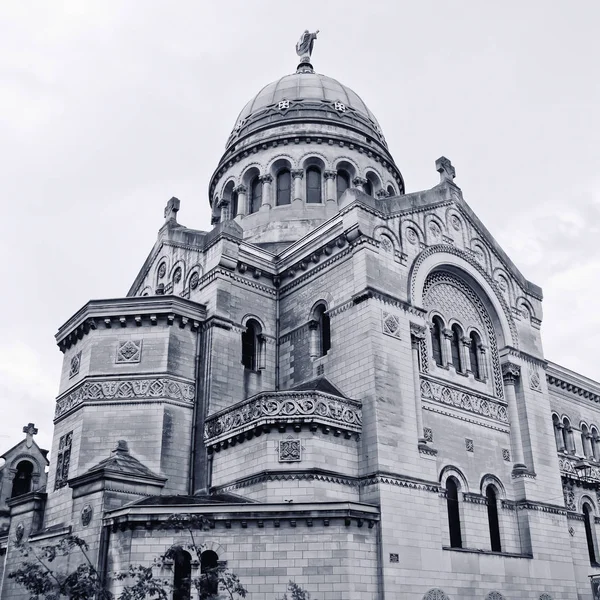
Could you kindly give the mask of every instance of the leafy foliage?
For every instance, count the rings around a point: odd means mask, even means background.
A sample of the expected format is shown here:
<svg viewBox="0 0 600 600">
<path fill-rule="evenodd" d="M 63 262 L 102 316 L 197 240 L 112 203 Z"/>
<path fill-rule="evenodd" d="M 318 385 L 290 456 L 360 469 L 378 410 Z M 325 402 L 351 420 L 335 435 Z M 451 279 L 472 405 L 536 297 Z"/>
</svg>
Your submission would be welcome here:
<svg viewBox="0 0 600 600">
<path fill-rule="evenodd" d="M 310 593 L 302 588 L 294 582 L 290 580 L 288 583 L 287 591 L 291 592 L 289 597 L 286 592 L 282 597 L 276 600 L 310 600 L 311 598 Z"/>
</svg>

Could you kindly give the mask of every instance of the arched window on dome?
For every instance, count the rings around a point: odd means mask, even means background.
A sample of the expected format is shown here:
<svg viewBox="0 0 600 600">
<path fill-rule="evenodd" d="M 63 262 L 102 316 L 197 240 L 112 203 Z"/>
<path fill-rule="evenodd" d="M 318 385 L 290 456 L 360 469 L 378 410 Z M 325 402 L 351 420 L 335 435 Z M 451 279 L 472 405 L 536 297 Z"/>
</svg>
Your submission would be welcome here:
<svg viewBox="0 0 600 600">
<path fill-rule="evenodd" d="M 11 497 L 19 496 L 30 492 L 31 490 L 34 465 L 29 461 L 23 460 L 18 463 L 16 469 L 16 473 L 14 477 L 13 482 Z"/>
<path fill-rule="evenodd" d="M 457 481 L 454 477 L 449 477 L 446 482 L 446 490 L 447 508 L 449 527 L 450 546 L 454 548 L 462 548 L 462 540 L 460 516 L 459 495 L 458 497 L 459 487 Z"/>
<path fill-rule="evenodd" d="M 288 205 L 291 203 L 291 174 L 289 169 L 285 168 L 280 170 L 277 175 L 277 195 L 276 202 L 277 206 Z"/>
<path fill-rule="evenodd" d="M 322 203 L 322 183 L 321 170 L 315 166 L 309 166 L 306 172 L 306 203 Z"/>
<path fill-rule="evenodd" d="M 487 507 L 488 521 L 491 545 L 491 550 L 495 552 L 502 552 L 501 543 L 498 510 L 497 493 L 495 487 L 489 484 L 486 490 Z"/>
<path fill-rule="evenodd" d="M 238 213 L 238 193 L 237 191 L 233 191 L 231 195 L 230 215 L 232 219 L 236 217 Z"/>
<path fill-rule="evenodd" d="M 190 600 L 191 590 L 191 556 L 188 552 L 181 549 L 178 549 L 173 555 L 174 568 L 173 585 L 173 600 Z"/>
<path fill-rule="evenodd" d="M 443 340 L 442 338 L 444 326 L 443 322 L 439 316 L 434 316 L 432 322 L 431 333 L 432 349 L 433 359 L 438 366 L 443 366 L 443 353 L 442 348 Z"/>
<path fill-rule="evenodd" d="M 336 180 L 336 187 L 337 197 L 338 201 L 341 196 L 350 186 L 351 181 L 350 180 L 350 176 L 348 172 L 344 170 L 338 170 Z"/>
<path fill-rule="evenodd" d="M 480 353 L 481 339 L 477 332 L 472 331 L 469 336 L 470 341 L 469 348 L 469 354 L 471 370 L 473 374 L 476 379 L 482 379 L 482 374 Z"/>
<path fill-rule="evenodd" d="M 388 185 L 387 188 L 387 192 L 389 196 L 395 196 L 396 194 L 396 193 L 392 185 Z"/>
<path fill-rule="evenodd" d="M 459 325 L 454 324 L 451 329 L 452 333 L 451 342 L 451 355 L 452 363 L 455 368 L 456 372 L 462 372 L 462 360 L 461 353 L 462 331 Z"/>
<path fill-rule="evenodd" d="M 258 211 L 262 203 L 262 183 L 259 177 L 255 176 L 251 182 L 250 188 L 249 209 L 249 213 L 254 213 Z"/>
<path fill-rule="evenodd" d="M 367 195 L 372 196 L 373 196 L 373 184 L 371 180 L 370 179 L 366 179 L 363 185 L 363 190 Z"/>
<path fill-rule="evenodd" d="M 218 578 L 218 573 L 219 567 L 218 560 L 218 556 L 213 550 L 206 550 L 200 554 L 201 564 L 201 586 L 202 598 L 207 597 L 215 597 L 219 593 L 218 589 L 219 585 Z"/>
</svg>

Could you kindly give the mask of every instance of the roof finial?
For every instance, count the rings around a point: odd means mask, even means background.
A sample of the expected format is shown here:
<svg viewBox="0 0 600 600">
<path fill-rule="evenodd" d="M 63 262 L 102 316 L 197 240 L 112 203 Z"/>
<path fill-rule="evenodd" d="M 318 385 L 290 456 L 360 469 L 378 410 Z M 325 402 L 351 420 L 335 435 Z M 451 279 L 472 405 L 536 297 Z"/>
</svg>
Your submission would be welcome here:
<svg viewBox="0 0 600 600">
<path fill-rule="evenodd" d="M 296 45 L 296 51 L 300 58 L 300 64 L 298 65 L 297 72 L 314 72 L 311 62 L 310 62 L 314 44 L 319 30 L 311 34 L 308 30 L 305 30 Z"/>
</svg>

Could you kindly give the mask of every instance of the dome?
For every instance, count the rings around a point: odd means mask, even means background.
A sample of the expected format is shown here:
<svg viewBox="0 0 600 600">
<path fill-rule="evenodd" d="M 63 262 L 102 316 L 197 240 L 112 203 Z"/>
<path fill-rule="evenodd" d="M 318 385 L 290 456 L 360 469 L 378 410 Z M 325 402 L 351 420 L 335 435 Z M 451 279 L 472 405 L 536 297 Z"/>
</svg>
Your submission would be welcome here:
<svg viewBox="0 0 600 600">
<path fill-rule="evenodd" d="M 375 117 L 357 93 L 329 76 L 315 73 L 311 68 L 300 68 L 297 72 L 283 77 L 263 87 L 244 107 L 237 118 L 235 126 L 227 144 L 228 148 L 248 134 L 262 128 L 280 125 L 284 121 L 300 122 L 317 121 L 341 122 L 351 128 L 357 129 L 378 141 L 387 148 L 381 129 Z"/>
</svg>

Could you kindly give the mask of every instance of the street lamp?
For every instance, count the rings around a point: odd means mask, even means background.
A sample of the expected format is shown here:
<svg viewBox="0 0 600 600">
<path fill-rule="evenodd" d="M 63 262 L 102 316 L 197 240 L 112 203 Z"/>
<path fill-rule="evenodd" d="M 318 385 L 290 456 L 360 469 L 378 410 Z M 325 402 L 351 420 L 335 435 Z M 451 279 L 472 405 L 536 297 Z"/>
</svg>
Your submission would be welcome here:
<svg viewBox="0 0 600 600">
<path fill-rule="evenodd" d="M 592 473 L 592 467 L 587 461 L 583 460 L 579 460 L 579 461 L 575 463 L 574 467 L 575 471 L 581 480 L 590 480 Z"/>
</svg>

